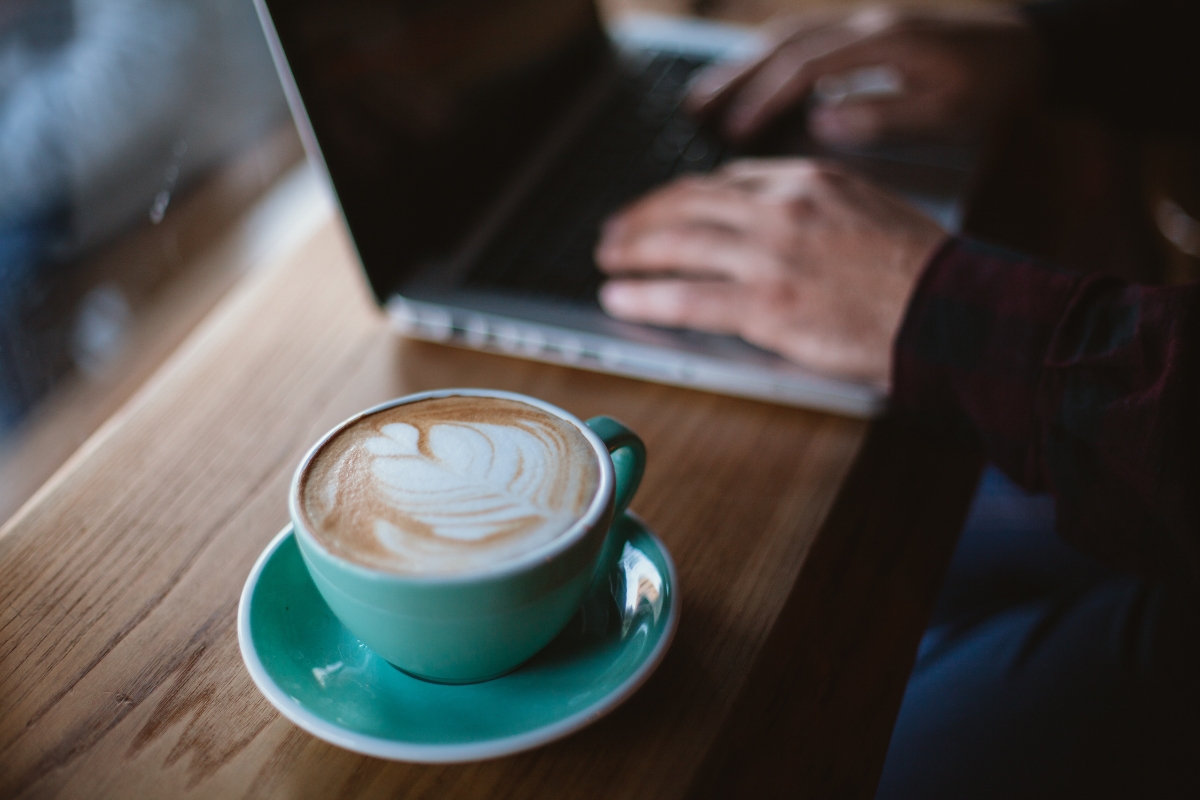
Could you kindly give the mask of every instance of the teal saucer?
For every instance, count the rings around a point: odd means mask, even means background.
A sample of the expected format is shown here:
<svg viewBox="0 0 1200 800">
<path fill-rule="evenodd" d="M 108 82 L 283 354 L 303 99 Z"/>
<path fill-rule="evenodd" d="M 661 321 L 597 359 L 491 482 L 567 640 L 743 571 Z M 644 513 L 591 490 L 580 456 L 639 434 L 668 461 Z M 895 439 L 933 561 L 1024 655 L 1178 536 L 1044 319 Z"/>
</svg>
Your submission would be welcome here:
<svg viewBox="0 0 1200 800">
<path fill-rule="evenodd" d="M 636 517 L 627 513 L 615 524 L 629 526 L 629 543 L 612 578 L 612 597 L 593 598 L 550 645 L 515 671 L 492 681 L 466 685 L 437 685 L 407 675 L 374 654 L 341 624 L 319 595 L 302 560 L 290 524 L 264 550 L 247 579 L 239 605 L 238 636 L 243 659 L 257 687 L 286 718 L 317 737 L 352 751 L 383 758 L 426 763 L 470 761 L 516 753 L 561 738 L 590 724 L 631 696 L 660 663 L 676 630 L 679 612 L 674 566 L 664 544 Z"/>
</svg>

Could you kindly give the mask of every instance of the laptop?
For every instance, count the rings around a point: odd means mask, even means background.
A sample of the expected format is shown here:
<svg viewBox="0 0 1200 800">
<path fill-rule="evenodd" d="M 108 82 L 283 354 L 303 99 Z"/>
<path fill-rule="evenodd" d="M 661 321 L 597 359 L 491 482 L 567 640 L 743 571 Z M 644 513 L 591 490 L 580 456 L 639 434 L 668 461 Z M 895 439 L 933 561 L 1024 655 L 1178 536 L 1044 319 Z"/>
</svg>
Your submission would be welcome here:
<svg viewBox="0 0 1200 800">
<path fill-rule="evenodd" d="M 602 220 L 629 201 L 679 174 L 705 172 L 740 154 L 681 109 L 681 101 L 696 71 L 716 61 L 747 58 L 764 47 L 754 30 L 685 18 L 631 15 L 606 27 L 591 0 L 373 0 L 255 0 L 260 18 L 307 154 L 328 178 L 375 297 L 406 336 L 706 390 L 865 417 L 880 413 L 886 400 L 878 388 L 825 378 L 734 337 L 626 323 L 606 316 L 596 300 L 602 278 L 591 256 Z M 908 149 L 836 152 L 841 159 L 889 184 L 954 228 L 970 167 L 960 154 Z M 790 142 L 779 149 L 813 151 L 812 146 Z"/>
</svg>

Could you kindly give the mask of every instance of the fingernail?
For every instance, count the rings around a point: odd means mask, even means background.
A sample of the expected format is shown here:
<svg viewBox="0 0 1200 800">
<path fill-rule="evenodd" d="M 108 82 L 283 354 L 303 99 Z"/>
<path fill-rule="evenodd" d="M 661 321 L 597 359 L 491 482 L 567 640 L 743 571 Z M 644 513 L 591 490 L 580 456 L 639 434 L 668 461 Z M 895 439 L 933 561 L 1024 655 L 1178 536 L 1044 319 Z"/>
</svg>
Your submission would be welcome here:
<svg viewBox="0 0 1200 800">
<path fill-rule="evenodd" d="M 715 68 L 710 67 L 702 70 L 690 81 L 687 90 L 687 96 L 696 99 L 700 99 L 707 103 L 730 86 L 732 76 L 728 70 L 719 66 Z"/>
<path fill-rule="evenodd" d="M 684 101 L 687 106 L 692 108 L 701 107 L 710 101 L 715 93 L 712 87 L 702 80 L 696 80 L 689 87 L 684 97 Z"/>
<path fill-rule="evenodd" d="M 626 286 L 618 282 L 608 282 L 601 287 L 599 297 L 601 304 L 605 310 L 615 315 L 619 315 L 627 309 L 629 294 Z"/>
</svg>

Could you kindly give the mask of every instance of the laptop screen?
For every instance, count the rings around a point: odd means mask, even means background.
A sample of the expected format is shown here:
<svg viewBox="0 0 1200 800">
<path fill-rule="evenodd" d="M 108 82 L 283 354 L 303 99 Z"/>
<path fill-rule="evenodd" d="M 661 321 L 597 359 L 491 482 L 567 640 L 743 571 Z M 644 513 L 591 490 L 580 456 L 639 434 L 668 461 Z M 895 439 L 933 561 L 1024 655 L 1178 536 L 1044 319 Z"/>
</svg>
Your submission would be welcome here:
<svg viewBox="0 0 1200 800">
<path fill-rule="evenodd" d="M 264 0 L 374 292 L 382 302 L 419 266 L 447 258 L 573 99 L 610 47 L 591 0 Z"/>
</svg>

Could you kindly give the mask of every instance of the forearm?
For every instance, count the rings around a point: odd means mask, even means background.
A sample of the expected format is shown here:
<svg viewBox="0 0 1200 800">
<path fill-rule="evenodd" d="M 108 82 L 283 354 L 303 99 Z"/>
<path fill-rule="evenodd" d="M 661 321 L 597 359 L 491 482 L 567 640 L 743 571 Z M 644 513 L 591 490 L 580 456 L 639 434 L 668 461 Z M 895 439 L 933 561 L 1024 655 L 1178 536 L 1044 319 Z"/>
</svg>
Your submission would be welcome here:
<svg viewBox="0 0 1200 800">
<path fill-rule="evenodd" d="M 1057 499 L 1059 527 L 1065 537 L 1119 567 L 1200 587 L 1200 420 L 1200 286 L 1146 288 L 1107 277 L 1067 272 L 962 239 L 952 240 L 931 262 L 910 305 L 896 345 L 893 402 L 898 412 L 945 427 L 951 424 L 982 442 L 988 454 L 1004 471 L 1027 488 L 1053 491 Z"/>
</svg>

